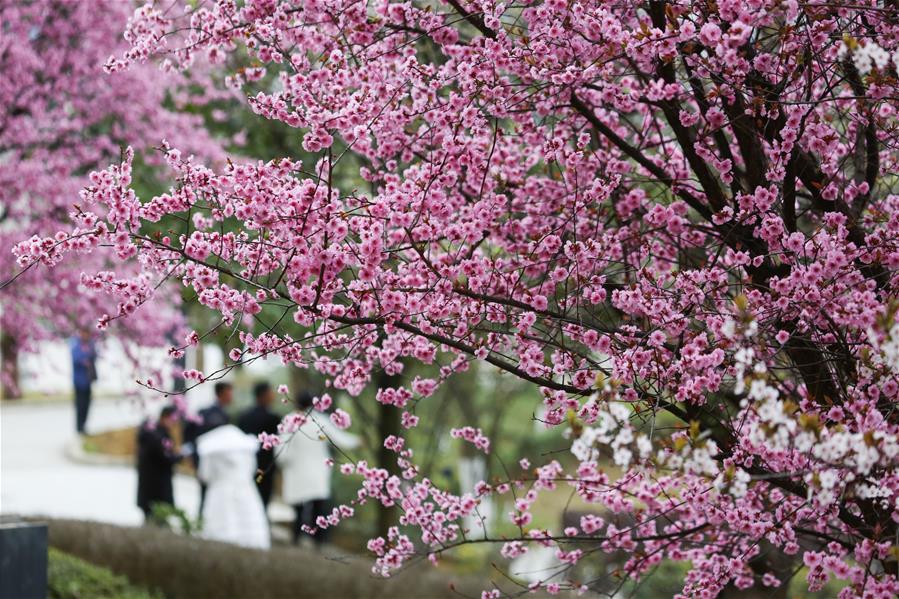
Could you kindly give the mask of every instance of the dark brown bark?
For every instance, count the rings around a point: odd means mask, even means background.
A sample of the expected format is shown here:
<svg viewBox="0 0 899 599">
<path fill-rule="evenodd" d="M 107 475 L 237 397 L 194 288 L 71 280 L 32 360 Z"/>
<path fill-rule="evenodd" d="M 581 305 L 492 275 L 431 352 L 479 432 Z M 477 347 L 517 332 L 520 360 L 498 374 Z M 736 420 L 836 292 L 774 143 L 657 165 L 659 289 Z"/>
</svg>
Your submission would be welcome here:
<svg viewBox="0 0 899 599">
<path fill-rule="evenodd" d="M 401 435 L 400 410 L 395 406 L 378 403 L 377 421 L 378 439 L 382 440 L 391 435 Z M 380 505 L 377 520 L 377 536 L 386 537 L 390 527 L 395 525 L 398 519 L 398 508 L 395 506 L 387 508 Z M 399 475 L 400 471 L 396 461 L 396 454 L 381 443 L 378 448 L 377 458 L 379 467 L 385 469 L 392 475 Z M 382 371 L 378 371 L 373 378 L 377 389 L 395 387 L 401 384 L 400 377 L 395 375 L 389 375 Z"/>
<path fill-rule="evenodd" d="M 0 393 L 3 399 L 9 400 L 20 399 L 22 396 L 20 384 L 20 374 L 18 362 L 18 344 L 15 338 L 7 333 L 3 333 L 0 337 L 0 372 L 2 372 L 2 376 L 0 376 Z"/>
</svg>

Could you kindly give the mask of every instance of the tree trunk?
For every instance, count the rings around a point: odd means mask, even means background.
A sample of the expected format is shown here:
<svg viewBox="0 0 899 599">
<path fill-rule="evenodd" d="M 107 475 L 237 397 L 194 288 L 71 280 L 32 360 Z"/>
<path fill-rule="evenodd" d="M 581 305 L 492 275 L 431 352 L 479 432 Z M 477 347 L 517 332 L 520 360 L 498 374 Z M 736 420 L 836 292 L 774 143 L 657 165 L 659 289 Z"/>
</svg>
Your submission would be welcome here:
<svg viewBox="0 0 899 599">
<path fill-rule="evenodd" d="M 789 581 L 795 570 L 796 562 L 794 558 L 776 550 L 766 541 L 761 541 L 762 554 L 749 561 L 749 565 L 753 572 L 756 582 L 754 586 L 745 590 L 741 590 L 730 584 L 718 594 L 717 599 L 788 599 Z M 759 580 L 766 573 L 771 573 L 782 582 L 779 587 L 764 587 Z"/>
<path fill-rule="evenodd" d="M 205 349 L 204 344 L 202 341 L 196 345 L 195 350 L 195 358 L 194 356 L 195 363 L 192 367 L 204 373 L 205 364 Z"/>
<path fill-rule="evenodd" d="M 394 406 L 378 403 L 377 421 L 378 431 L 378 438 L 382 440 L 391 435 L 400 435 L 401 429 L 400 410 Z M 396 525 L 398 518 L 398 508 L 395 506 L 388 508 L 383 507 L 379 508 L 377 523 L 377 535 L 386 537 L 390 527 Z M 381 444 L 378 449 L 378 466 L 386 470 L 392 475 L 399 475 L 400 471 L 396 461 L 396 454 Z M 393 387 L 399 384 L 400 377 L 387 375 L 382 371 L 375 374 L 374 379 L 377 389 Z"/>
<path fill-rule="evenodd" d="M 307 391 L 314 395 L 318 395 L 322 392 L 320 389 L 312 388 L 310 372 L 310 369 L 291 366 L 288 370 L 288 384 L 290 396 L 290 400 L 293 400 L 298 392 L 303 391 Z"/>
<path fill-rule="evenodd" d="M 21 398 L 20 377 L 18 361 L 18 346 L 16 338 L 6 333 L 0 334 L 0 394 L 3 398 L 8 400 Z"/>
</svg>

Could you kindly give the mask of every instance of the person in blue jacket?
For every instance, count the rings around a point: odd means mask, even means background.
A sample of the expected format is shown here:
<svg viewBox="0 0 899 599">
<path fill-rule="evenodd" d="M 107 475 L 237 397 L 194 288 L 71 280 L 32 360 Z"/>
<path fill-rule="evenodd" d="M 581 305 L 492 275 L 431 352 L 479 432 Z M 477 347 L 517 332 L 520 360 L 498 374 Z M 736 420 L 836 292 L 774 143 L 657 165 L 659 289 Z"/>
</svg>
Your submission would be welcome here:
<svg viewBox="0 0 899 599">
<path fill-rule="evenodd" d="M 94 341 L 87 330 L 81 330 L 78 336 L 70 340 L 73 369 L 73 383 L 75 390 L 76 424 L 76 429 L 79 434 L 84 434 L 91 402 L 91 385 L 97 378 L 95 365 L 97 356 L 96 347 Z"/>
</svg>

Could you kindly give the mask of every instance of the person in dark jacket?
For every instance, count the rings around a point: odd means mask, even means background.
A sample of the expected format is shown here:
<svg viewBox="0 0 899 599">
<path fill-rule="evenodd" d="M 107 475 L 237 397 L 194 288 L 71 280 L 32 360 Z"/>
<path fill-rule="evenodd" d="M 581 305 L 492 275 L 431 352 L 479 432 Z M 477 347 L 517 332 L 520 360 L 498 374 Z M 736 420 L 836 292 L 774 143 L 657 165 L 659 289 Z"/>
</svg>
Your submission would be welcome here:
<svg viewBox="0 0 899 599">
<path fill-rule="evenodd" d="M 167 406 L 162 409 L 157 423 L 146 422 L 139 428 L 137 441 L 138 447 L 137 467 L 138 479 L 137 504 L 144 513 L 145 522 L 153 522 L 152 512 L 155 505 L 162 504 L 174 506 L 174 499 L 172 479 L 174 465 L 182 458 L 174 449 L 170 432 L 177 418 L 176 409 L 172 406 Z"/>
<path fill-rule="evenodd" d="M 260 382 L 255 385 L 253 390 L 255 405 L 243 413 L 238 420 L 238 426 L 246 433 L 258 436 L 260 433 L 277 434 L 280 417 L 270 410 L 275 398 L 274 388 L 267 382 Z M 265 450 L 261 446 L 257 453 L 257 469 L 256 482 L 263 504 L 267 507 L 272 495 L 274 478 L 274 456 L 271 449 Z"/>
<path fill-rule="evenodd" d="M 77 337 L 71 338 L 70 345 L 73 369 L 73 384 L 75 391 L 76 417 L 76 429 L 79 434 L 84 434 L 91 402 L 91 386 L 97 377 L 95 364 L 97 357 L 96 346 L 90 334 L 86 329 L 82 329 Z"/>
<path fill-rule="evenodd" d="M 184 441 L 187 449 L 191 454 L 195 469 L 199 470 L 199 457 L 196 451 L 196 442 L 198 437 L 216 428 L 230 423 L 230 419 L 226 411 L 233 401 L 233 384 L 226 382 L 217 382 L 214 387 L 215 401 L 212 405 L 200 410 L 196 419 L 186 422 L 184 429 Z M 207 486 L 200 480 L 200 497 L 199 514 L 202 514 Z"/>
</svg>

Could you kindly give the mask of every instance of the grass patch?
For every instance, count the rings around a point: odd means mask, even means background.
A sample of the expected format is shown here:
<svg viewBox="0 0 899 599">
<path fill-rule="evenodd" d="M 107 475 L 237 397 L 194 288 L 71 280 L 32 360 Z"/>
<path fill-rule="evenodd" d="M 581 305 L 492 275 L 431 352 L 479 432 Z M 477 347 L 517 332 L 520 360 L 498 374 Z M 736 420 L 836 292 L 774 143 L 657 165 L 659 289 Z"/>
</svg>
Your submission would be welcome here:
<svg viewBox="0 0 899 599">
<path fill-rule="evenodd" d="M 83 447 L 86 452 L 114 456 L 126 456 L 128 457 L 136 455 L 136 445 L 137 427 L 127 427 L 127 428 L 112 430 L 96 434 L 86 435 L 83 440 Z"/>
</svg>

